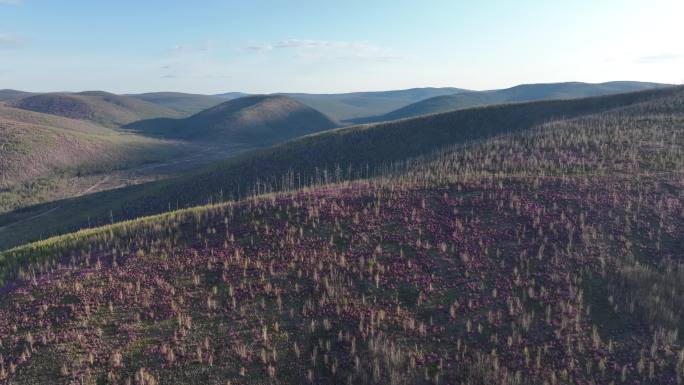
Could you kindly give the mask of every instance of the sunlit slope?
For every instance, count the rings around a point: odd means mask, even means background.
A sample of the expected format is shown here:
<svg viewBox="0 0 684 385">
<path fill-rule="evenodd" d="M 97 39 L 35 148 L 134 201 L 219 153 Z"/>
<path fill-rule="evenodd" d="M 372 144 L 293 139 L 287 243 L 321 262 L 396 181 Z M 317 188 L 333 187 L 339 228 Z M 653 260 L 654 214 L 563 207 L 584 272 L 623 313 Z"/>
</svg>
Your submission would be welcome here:
<svg viewBox="0 0 684 385">
<path fill-rule="evenodd" d="M 0 106 L 0 142 L 0 165 L 2 180 L 5 186 L 44 175 L 56 169 L 93 168 L 111 166 L 115 164 L 140 162 L 139 157 L 153 150 L 154 146 L 164 147 L 165 143 L 157 140 L 129 134 L 123 134 L 108 128 L 84 121 Z"/>
<path fill-rule="evenodd" d="M 179 151 L 178 146 L 172 143 L 131 134 L 125 134 L 87 121 L 72 119 L 13 108 L 0 105 L 0 211 L 4 211 L 31 203 L 40 202 L 43 196 L 59 196 L 59 191 L 42 191 L 52 189 L 51 185 L 70 175 L 88 175 L 126 167 L 151 161 L 164 159 Z"/>
<path fill-rule="evenodd" d="M 9 102 L 11 106 L 27 110 L 60 116 L 75 119 L 86 120 L 110 127 L 114 127 L 140 120 L 161 117 L 173 117 L 180 116 L 179 112 L 168 108 L 131 97 L 113 94 L 100 91 L 89 91 L 77 93 L 55 93 L 37 94 Z"/>
</svg>

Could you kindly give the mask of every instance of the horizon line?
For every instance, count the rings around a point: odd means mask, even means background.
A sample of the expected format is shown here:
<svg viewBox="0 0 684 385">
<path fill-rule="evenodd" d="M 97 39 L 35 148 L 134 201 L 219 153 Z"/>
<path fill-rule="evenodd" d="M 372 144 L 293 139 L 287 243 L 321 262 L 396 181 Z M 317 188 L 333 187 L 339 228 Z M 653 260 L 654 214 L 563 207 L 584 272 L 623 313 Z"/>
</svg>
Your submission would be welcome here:
<svg viewBox="0 0 684 385">
<path fill-rule="evenodd" d="M 439 89 L 452 88 L 472 92 L 481 92 L 503 90 L 521 86 L 564 84 L 572 84 L 570 83 L 597 85 L 615 83 L 647 83 L 665 86 L 673 86 L 684 85 L 684 80 L 680 83 L 665 83 L 649 81 L 635 80 L 613 80 L 596 82 L 580 81 L 573 80 L 569 81 L 517 83 L 512 85 L 497 88 L 475 89 L 458 87 L 451 85 L 434 85 L 418 86 L 403 88 L 396 88 L 365 90 L 333 92 L 291 91 L 263 92 L 235 91 L 224 91 L 213 93 L 206 93 L 187 91 L 163 89 L 165 90 L 151 90 L 139 92 L 114 92 L 103 89 L 62 90 L 40 91 L 28 91 L 24 89 L 14 88 L 2 88 L 0 91 L 14 91 L 38 94 L 43 93 L 71 93 L 94 92 L 105 92 L 117 95 L 136 95 L 154 93 L 170 93 L 191 94 L 209 96 L 219 96 L 224 94 L 237 93 L 241 93 L 247 95 L 267 95 L 290 94 L 331 95 L 362 93 L 375 93 L 397 91 L 405 91 L 421 89 Z"/>
</svg>

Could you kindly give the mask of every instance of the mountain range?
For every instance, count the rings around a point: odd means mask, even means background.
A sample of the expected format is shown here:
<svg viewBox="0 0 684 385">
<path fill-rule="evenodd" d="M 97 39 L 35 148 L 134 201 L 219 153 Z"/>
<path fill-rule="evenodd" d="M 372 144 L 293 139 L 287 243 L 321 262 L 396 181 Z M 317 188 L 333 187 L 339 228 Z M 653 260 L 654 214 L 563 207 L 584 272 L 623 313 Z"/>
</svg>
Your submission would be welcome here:
<svg viewBox="0 0 684 385">
<path fill-rule="evenodd" d="M 524 84 L 505 89 L 498 90 L 471 92 L 463 92 L 427 98 L 378 116 L 352 119 L 351 122 L 362 123 L 393 120 L 478 106 L 505 103 L 510 103 L 549 99 L 565 99 L 604 95 L 662 87 L 667 85 L 655 83 L 619 81 L 595 84 L 576 82 L 541 84 Z"/>
<path fill-rule="evenodd" d="M 451 87 L 434 88 L 430 87 L 388 91 L 343 93 L 339 94 L 278 93 L 272 94 L 287 96 L 321 112 L 340 125 L 397 119 L 481 105 L 558 98 L 569 98 L 593 96 L 667 86 L 662 84 L 622 81 L 594 84 L 577 82 L 521 85 L 501 90 L 475 91 Z M 145 119 L 164 117 L 178 118 L 190 116 L 227 101 L 250 95 L 242 92 L 230 92 L 213 95 L 192 94 L 176 92 L 157 92 L 137 94 L 117 95 L 103 92 L 59 93 L 42 94 L 13 90 L 0 90 L 0 100 L 15 106 L 40 112 L 52 112 L 59 115 L 91 119 L 106 125 L 122 125 Z"/>
</svg>

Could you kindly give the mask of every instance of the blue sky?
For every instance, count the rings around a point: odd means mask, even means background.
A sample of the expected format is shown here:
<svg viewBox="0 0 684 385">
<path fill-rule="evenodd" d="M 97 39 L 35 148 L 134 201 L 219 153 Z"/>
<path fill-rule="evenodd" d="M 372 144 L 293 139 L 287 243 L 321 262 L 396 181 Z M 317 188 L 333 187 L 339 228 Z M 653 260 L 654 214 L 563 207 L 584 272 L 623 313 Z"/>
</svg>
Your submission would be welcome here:
<svg viewBox="0 0 684 385">
<path fill-rule="evenodd" d="M 393 89 L 428 86 L 449 86 L 476 89 L 490 89 L 535 82 L 633 80 L 684 83 L 684 0 L 592 0 L 556 1 L 508 0 L 458 1 L 348 0 L 344 1 L 276 0 L 205 1 L 175 0 L 98 1 L 88 0 L 0 0 L 0 87 L 37 91 L 67 91 L 102 89 L 114 92 L 175 91 L 210 93 L 233 91 L 258 92 L 334 92 Z"/>
</svg>

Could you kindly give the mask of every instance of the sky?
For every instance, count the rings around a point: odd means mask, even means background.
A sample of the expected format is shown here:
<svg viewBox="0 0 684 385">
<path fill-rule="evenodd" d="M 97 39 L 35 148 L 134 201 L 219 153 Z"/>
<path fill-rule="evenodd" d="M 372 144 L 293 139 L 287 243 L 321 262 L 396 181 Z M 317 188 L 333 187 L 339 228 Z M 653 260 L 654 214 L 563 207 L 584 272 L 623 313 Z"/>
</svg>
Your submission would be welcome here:
<svg viewBox="0 0 684 385">
<path fill-rule="evenodd" d="M 519 84 L 570 81 L 599 82 L 625 79 L 684 84 L 684 0 L 577 0 L 569 1 L 497 0 L 464 1 L 452 0 L 342 0 L 214 0 L 0 0 L 0 87 L 38 92 L 57 91 L 105 90 L 118 93 L 169 91 L 212 93 L 239 91 L 253 93 L 290 92 L 331 93 L 428 87 L 455 87 L 479 90 L 503 88 Z"/>
</svg>

